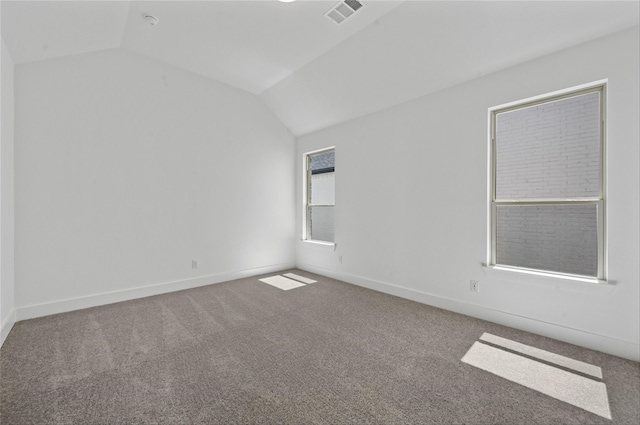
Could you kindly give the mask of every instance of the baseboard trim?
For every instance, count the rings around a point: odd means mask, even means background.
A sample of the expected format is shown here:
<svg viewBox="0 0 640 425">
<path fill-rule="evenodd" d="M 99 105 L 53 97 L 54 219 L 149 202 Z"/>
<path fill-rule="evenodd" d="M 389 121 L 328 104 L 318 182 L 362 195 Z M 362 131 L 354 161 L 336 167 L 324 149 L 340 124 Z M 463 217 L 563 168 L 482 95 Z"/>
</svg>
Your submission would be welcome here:
<svg viewBox="0 0 640 425">
<path fill-rule="evenodd" d="M 272 272 L 295 268 L 294 261 L 261 267 L 234 271 L 188 279 L 161 283 L 140 287 L 87 296 L 16 308 L 15 321 L 24 320 L 93 307 L 157 295 L 219 283 Z"/>
<path fill-rule="evenodd" d="M 11 330 L 16 322 L 16 311 L 17 310 L 13 309 L 8 316 L 2 323 L 0 329 L 0 348 L 4 343 Z"/>
<path fill-rule="evenodd" d="M 640 344 L 607 336 L 545 322 L 535 319 L 485 307 L 408 288 L 351 274 L 323 268 L 304 263 L 298 263 L 297 268 L 352 284 L 458 313 L 510 327 L 544 336 L 613 355 L 635 361 L 640 361 Z"/>
</svg>

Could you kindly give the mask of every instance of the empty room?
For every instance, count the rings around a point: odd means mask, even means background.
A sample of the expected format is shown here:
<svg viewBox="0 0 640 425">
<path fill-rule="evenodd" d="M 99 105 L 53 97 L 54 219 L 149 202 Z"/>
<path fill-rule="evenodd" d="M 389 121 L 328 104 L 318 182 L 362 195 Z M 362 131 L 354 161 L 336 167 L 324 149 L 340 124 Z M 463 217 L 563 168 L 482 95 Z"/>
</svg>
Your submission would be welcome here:
<svg viewBox="0 0 640 425">
<path fill-rule="evenodd" d="M 0 424 L 638 424 L 640 417 L 640 1 L 436 1 L 420 0 L 0 1 L 1 42 L 0 131 Z"/>
</svg>

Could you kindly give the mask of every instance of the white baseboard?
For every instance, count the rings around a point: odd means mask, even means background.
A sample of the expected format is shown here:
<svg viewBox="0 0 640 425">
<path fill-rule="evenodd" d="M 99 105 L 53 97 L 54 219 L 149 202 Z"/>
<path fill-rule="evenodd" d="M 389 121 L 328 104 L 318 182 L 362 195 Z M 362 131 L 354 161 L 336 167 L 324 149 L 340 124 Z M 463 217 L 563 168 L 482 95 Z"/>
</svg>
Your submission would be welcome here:
<svg viewBox="0 0 640 425">
<path fill-rule="evenodd" d="M 25 320 L 45 316 L 125 301 L 182 290 L 239 279 L 252 276 L 295 268 L 295 262 L 289 262 L 243 270 L 235 271 L 189 279 L 162 283 L 146 286 L 87 296 L 16 308 L 15 321 Z"/>
<path fill-rule="evenodd" d="M 636 343 L 566 327 L 551 323 L 543 322 L 539 320 L 485 307 L 408 288 L 359 276 L 318 267 L 308 264 L 297 264 L 299 269 L 325 276 L 374 290 L 454 312 L 540 335 L 610 354 L 635 361 L 640 361 L 640 345 Z"/>
<path fill-rule="evenodd" d="M 16 321 L 16 311 L 17 310 L 13 309 L 5 320 L 2 322 L 0 330 L 0 347 L 3 345 L 6 338 L 7 337 Z"/>
</svg>

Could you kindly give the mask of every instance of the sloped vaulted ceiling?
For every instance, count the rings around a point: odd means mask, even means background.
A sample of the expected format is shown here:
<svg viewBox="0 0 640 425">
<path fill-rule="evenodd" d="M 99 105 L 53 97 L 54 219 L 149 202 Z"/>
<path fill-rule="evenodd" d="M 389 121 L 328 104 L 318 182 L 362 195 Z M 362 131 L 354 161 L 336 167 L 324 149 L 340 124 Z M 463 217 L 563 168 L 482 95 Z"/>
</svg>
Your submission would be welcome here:
<svg viewBox="0 0 640 425">
<path fill-rule="evenodd" d="M 260 96 L 295 135 L 302 135 L 359 116 L 604 35 L 638 25 L 639 15 L 638 1 L 561 1 L 551 2 L 499 1 L 389 1 L 363 0 L 365 8 L 339 26 L 323 16 L 337 1 L 299 0 L 293 3 L 282 3 L 275 0 L 232 1 L 8 1 L 2 0 L 2 36 L 17 64 L 112 48 L 123 48 L 217 80 Z M 157 26 L 149 26 L 143 18 L 147 12 L 160 20 Z"/>
</svg>

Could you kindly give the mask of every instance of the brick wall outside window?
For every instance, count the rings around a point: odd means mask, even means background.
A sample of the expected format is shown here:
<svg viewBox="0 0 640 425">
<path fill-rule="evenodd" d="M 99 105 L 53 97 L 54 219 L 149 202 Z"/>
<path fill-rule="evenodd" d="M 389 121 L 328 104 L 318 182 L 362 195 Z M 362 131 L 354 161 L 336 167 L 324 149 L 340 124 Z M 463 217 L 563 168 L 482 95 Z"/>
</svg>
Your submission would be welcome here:
<svg viewBox="0 0 640 425">
<path fill-rule="evenodd" d="M 496 114 L 495 125 L 495 201 L 547 199 L 561 201 L 565 199 L 600 198 L 601 131 L 600 124 L 600 92 L 591 92 L 584 94 Z M 541 204 L 510 205 L 498 204 L 495 213 L 495 262 L 499 264 L 573 274 L 596 276 L 598 272 L 598 206 L 594 204 Z"/>
</svg>

